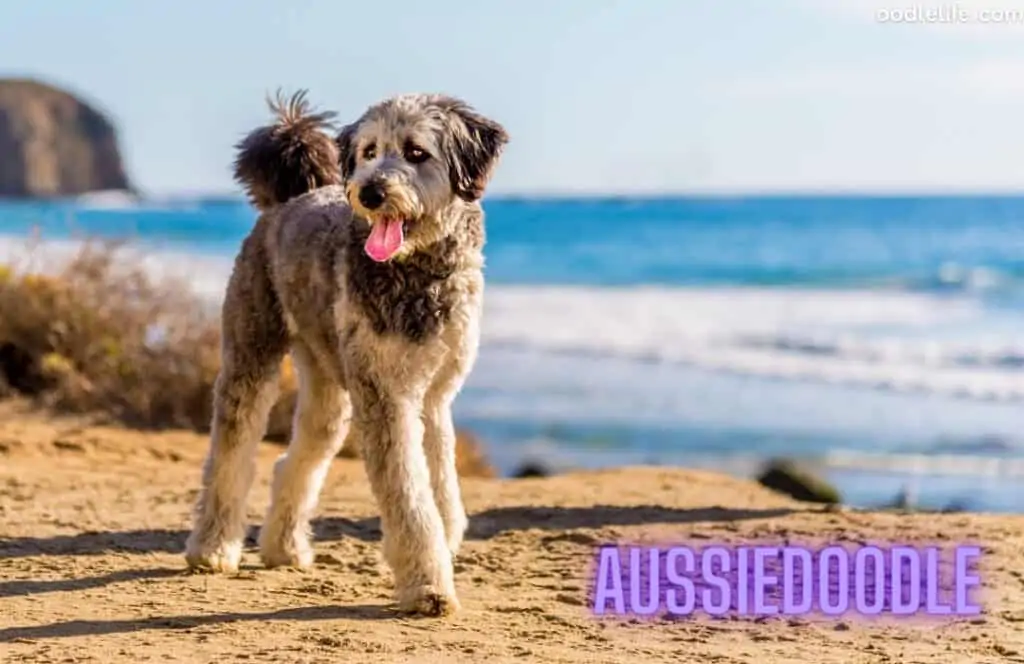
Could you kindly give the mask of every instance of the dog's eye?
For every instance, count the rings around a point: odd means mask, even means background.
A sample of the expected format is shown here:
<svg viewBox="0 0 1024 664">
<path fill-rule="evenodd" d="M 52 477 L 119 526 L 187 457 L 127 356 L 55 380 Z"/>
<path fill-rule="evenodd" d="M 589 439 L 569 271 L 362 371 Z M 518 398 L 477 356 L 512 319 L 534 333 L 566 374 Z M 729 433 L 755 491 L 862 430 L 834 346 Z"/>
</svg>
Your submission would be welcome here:
<svg viewBox="0 0 1024 664">
<path fill-rule="evenodd" d="M 414 144 L 408 144 L 404 146 L 404 158 L 409 162 L 415 164 L 423 163 L 429 158 L 429 154 L 425 150 Z"/>
<path fill-rule="evenodd" d="M 368 161 L 373 160 L 376 156 L 376 148 L 375 144 L 370 144 L 363 148 L 363 158 Z"/>
</svg>

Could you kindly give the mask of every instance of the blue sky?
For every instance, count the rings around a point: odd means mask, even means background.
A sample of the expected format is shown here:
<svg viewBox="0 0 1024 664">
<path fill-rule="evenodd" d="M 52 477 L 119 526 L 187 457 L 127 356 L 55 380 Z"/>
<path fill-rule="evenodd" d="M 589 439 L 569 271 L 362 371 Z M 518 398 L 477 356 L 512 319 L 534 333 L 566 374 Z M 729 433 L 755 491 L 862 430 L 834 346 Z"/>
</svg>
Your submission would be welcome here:
<svg viewBox="0 0 1024 664">
<path fill-rule="evenodd" d="M 234 191 L 229 172 L 233 142 L 267 117 L 263 100 L 267 90 L 307 87 L 315 103 L 352 118 L 377 99 L 398 92 L 431 90 L 457 94 L 505 124 L 513 137 L 492 188 L 496 192 L 594 192 L 890 190 L 1024 190 L 1024 23 L 893 24 L 877 21 L 878 11 L 910 7 L 961 8 L 974 13 L 1023 3 L 963 0 L 959 3 L 887 3 L 868 0 L 508 0 L 354 1 L 330 0 L 51 0 L 3 3 L 0 14 L 0 74 L 39 76 L 82 92 L 117 120 L 130 173 L 144 190 L 159 193 Z"/>
</svg>

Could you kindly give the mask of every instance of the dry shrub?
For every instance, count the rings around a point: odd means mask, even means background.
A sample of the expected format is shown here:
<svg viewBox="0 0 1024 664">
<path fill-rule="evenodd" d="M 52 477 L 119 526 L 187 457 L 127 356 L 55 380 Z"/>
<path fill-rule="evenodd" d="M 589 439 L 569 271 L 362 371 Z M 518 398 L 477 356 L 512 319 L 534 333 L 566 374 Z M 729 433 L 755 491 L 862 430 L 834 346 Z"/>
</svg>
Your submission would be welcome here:
<svg viewBox="0 0 1024 664">
<path fill-rule="evenodd" d="M 180 283 L 155 283 L 140 266 L 121 257 L 119 244 L 89 242 L 53 275 L 9 268 L 0 287 L 0 365 L 7 385 L 59 410 L 75 412 L 102 412 L 131 426 L 200 428 L 209 424 L 209 394 L 218 366 L 219 330 L 213 316 Z"/>
<path fill-rule="evenodd" d="M 24 394 L 57 411 L 100 414 L 136 429 L 183 428 L 208 432 L 212 413 L 211 395 L 221 359 L 219 315 L 183 281 L 155 280 L 138 260 L 126 255 L 120 242 L 85 242 L 80 250 L 54 274 L 0 264 L 0 395 Z M 272 411 L 266 437 L 272 440 L 287 441 L 296 397 L 297 380 L 289 358 L 282 365 L 279 398 Z M 477 440 L 460 431 L 458 454 L 461 472 L 468 475 L 493 475 Z"/>
</svg>

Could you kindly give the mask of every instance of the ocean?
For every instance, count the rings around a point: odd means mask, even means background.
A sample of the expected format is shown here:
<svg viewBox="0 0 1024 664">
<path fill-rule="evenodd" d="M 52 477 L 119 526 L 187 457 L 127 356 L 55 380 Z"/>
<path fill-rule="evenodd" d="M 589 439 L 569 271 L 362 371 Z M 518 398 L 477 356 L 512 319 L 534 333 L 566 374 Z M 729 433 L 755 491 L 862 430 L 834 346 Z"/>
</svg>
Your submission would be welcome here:
<svg viewBox="0 0 1024 664">
<path fill-rule="evenodd" d="M 767 457 L 799 457 L 836 484 L 849 504 L 881 506 L 905 491 L 922 507 L 1024 512 L 1024 197 L 706 197 L 680 198 L 487 198 L 487 284 L 483 344 L 477 366 L 456 404 L 456 421 L 480 434 L 494 463 L 505 473 L 538 459 L 558 469 L 652 463 L 686 465 L 752 476 Z M 240 243 L 256 217 L 246 202 L 233 198 L 126 200 L 112 195 L 57 202 L 0 203 L 0 259 L 24 257 L 25 236 L 38 231 L 47 244 L 38 261 L 56 260 L 78 237 L 127 237 L 143 248 L 152 269 L 187 275 L 198 292 L 217 301 Z"/>
</svg>

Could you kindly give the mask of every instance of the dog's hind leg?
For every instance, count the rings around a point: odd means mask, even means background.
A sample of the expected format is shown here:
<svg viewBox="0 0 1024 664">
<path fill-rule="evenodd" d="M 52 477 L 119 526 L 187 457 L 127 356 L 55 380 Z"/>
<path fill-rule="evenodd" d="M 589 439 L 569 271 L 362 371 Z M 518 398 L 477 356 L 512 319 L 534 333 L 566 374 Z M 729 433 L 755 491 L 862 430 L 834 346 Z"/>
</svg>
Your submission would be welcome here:
<svg viewBox="0 0 1024 664">
<path fill-rule="evenodd" d="M 277 396 L 280 365 L 288 346 L 287 332 L 257 244 L 247 240 L 228 286 L 223 316 L 222 367 L 215 385 L 210 445 L 203 470 L 200 494 L 195 507 L 193 528 L 186 544 L 185 557 L 190 567 L 223 571 L 238 570 L 245 534 L 246 501 L 255 473 L 255 449 L 265 433 L 269 412 Z"/>
<path fill-rule="evenodd" d="M 299 380 L 299 392 L 290 445 L 285 453 L 279 457 L 274 468 L 271 503 L 259 539 L 261 558 L 267 567 L 286 566 L 304 568 L 312 565 L 314 556 L 310 541 L 309 521 L 313 514 L 330 464 L 343 445 L 351 414 L 349 394 L 318 364 L 307 346 L 301 342 L 296 342 L 292 354 Z"/>
</svg>

